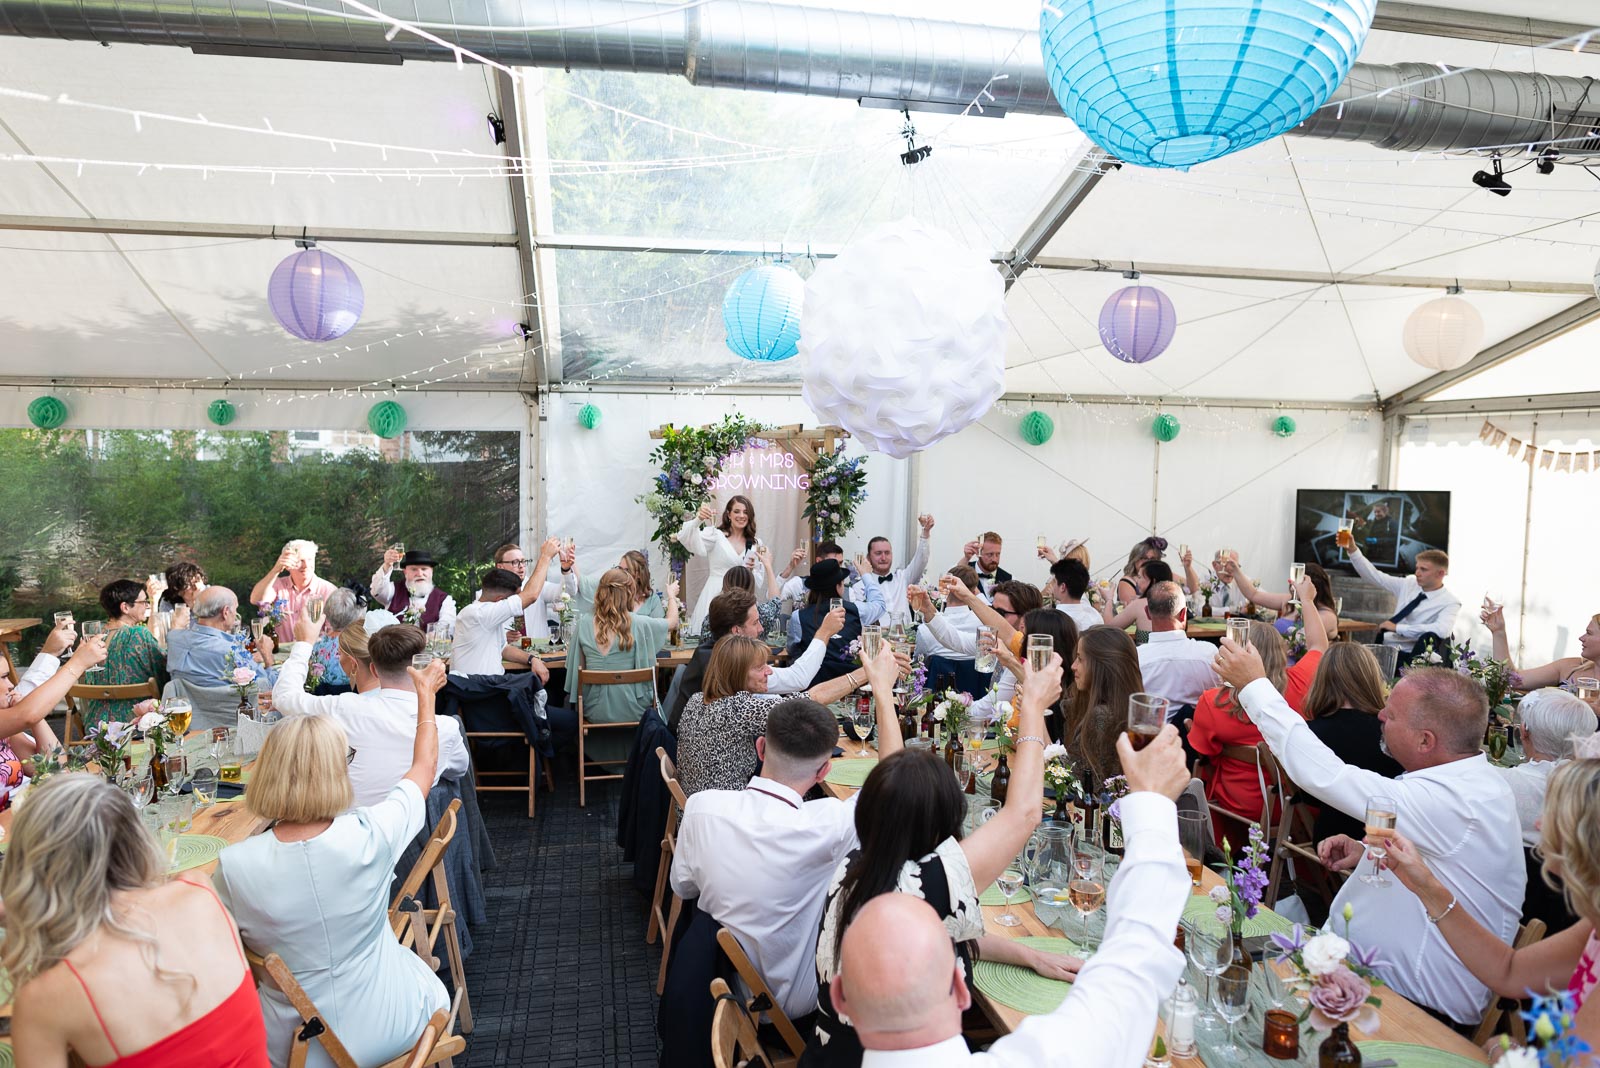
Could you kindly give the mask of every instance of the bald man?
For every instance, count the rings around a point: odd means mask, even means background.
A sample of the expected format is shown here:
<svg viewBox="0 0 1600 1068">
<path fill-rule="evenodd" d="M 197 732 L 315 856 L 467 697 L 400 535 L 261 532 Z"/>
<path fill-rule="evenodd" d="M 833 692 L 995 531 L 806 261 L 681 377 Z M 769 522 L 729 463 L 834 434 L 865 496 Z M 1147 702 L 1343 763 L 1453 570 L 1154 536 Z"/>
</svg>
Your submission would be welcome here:
<svg viewBox="0 0 1600 1068">
<path fill-rule="evenodd" d="M 971 1054 L 961 1034 L 961 1015 L 973 1000 L 950 939 L 935 911 L 925 901 L 907 894 L 884 894 L 866 903 L 847 929 L 841 947 L 840 972 L 830 989 L 838 1014 L 851 1020 L 865 1050 L 861 1068 L 937 1068 L 966 1065 L 1066 1068 L 1140 1068 L 1149 1049 L 1160 1000 L 1173 989 L 1185 963 L 1172 941 L 1191 887 L 1178 842 L 1174 800 L 1189 780 L 1176 730 L 1169 725 L 1145 750 L 1135 755 L 1124 735 L 1117 746 L 1132 792 L 1120 802 L 1127 853 L 1107 893 L 1108 920 L 1100 949 L 1080 971 L 1071 993 L 1054 1013 L 1029 1017 L 1016 1032 L 1000 1039 L 985 1053 Z"/>
</svg>

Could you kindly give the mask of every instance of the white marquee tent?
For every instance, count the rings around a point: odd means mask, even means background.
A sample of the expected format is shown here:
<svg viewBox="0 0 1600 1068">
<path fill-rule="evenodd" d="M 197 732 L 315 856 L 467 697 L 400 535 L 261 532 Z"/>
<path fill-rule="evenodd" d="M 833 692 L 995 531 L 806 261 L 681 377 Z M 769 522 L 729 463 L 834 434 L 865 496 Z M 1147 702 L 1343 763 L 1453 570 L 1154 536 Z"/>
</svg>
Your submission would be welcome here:
<svg viewBox="0 0 1600 1068">
<path fill-rule="evenodd" d="M 225 396 L 241 409 L 235 429 L 358 429 L 380 395 L 403 401 L 414 428 L 507 428 L 524 434 L 524 528 L 569 533 L 601 557 L 647 539 L 648 429 L 665 422 L 704 423 L 734 409 L 769 423 L 817 422 L 798 395 L 799 362 L 749 365 L 724 347 L 719 310 L 727 282 L 761 256 L 829 257 L 877 223 L 910 215 L 947 230 L 1005 272 L 1010 333 L 1006 398 L 977 424 L 909 461 L 871 460 L 871 497 L 857 533 L 908 536 L 917 510 L 938 515 L 937 559 L 983 528 L 1006 534 L 1014 571 L 1038 532 L 1090 538 L 1098 571 L 1150 530 L 1201 547 L 1236 543 L 1253 571 L 1273 573 L 1290 559 L 1290 499 L 1295 488 L 1383 486 L 1454 490 L 1452 583 L 1468 604 L 1493 587 L 1530 659 L 1570 652 L 1595 599 L 1556 573 L 1600 514 L 1600 471 L 1544 470 L 1479 441 L 1484 420 L 1543 448 L 1598 449 L 1600 305 L 1592 284 L 1600 243 L 1600 174 L 1576 154 L 1546 176 L 1531 165 L 1510 175 L 1514 193 L 1500 198 L 1470 181 L 1489 161 L 1465 149 L 1400 151 L 1326 137 L 1286 136 L 1185 172 L 1108 167 L 1065 117 L 1006 107 L 1005 81 L 984 113 L 912 107 L 917 140 L 935 151 L 914 168 L 901 165 L 903 116 L 817 78 L 751 93 L 721 70 L 709 85 L 652 72 L 652 61 L 590 63 L 566 32 L 520 33 L 571 63 L 485 65 L 412 31 L 454 6 L 264 3 L 257 23 L 182 32 L 115 11 L 122 29 L 75 29 L 30 15 L 54 6 L 0 2 L 0 425 L 27 426 L 26 404 L 46 391 L 67 401 L 74 427 L 206 428 L 206 403 Z M 1384 4 L 1360 60 L 1600 78 L 1595 10 L 1577 0 L 1519 0 L 1514 18 L 1490 0 Z M 269 315 L 265 279 L 302 236 L 351 263 L 366 289 L 362 322 L 339 341 L 313 345 L 288 336 Z M 1169 293 L 1181 322 L 1172 349 L 1148 365 L 1121 364 L 1100 347 L 1094 316 L 1127 270 Z M 1462 369 L 1436 374 L 1406 358 L 1399 339 L 1408 315 L 1455 285 L 1485 320 L 1484 350 Z M 1037 4 L 879 1 L 869 8 L 901 22 L 984 20 L 1002 66 L 1038 59 Z M 642 41 L 672 21 L 637 2 L 520 4 L 504 25 L 624 26 Z M 756 20 L 797 6 L 831 19 L 825 5 L 707 0 L 671 6 Z M 1039 449 L 1021 442 L 1016 419 L 1032 407 L 1053 415 L 1058 433 Z M 457 40 L 492 59 L 512 36 L 463 31 Z M 1161 410 L 1181 419 L 1180 438 L 1158 445 L 1148 427 Z M 606 417 L 590 432 L 575 417 L 588 401 Z M 1278 413 L 1298 421 L 1292 438 L 1267 431 Z M 267 25 L 287 43 L 274 49 L 248 37 Z M 507 143 L 491 140 L 488 114 L 504 118 Z M 360 56 L 326 45 L 347 31 Z M 405 21 L 390 56 L 383 30 Z"/>
</svg>

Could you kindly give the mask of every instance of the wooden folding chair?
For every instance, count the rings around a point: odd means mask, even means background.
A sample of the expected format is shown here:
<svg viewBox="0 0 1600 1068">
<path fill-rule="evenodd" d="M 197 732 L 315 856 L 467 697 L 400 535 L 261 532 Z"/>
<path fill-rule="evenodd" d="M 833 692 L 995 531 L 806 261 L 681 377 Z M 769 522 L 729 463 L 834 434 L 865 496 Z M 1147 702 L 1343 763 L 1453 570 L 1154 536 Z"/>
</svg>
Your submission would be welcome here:
<svg viewBox="0 0 1600 1068">
<path fill-rule="evenodd" d="M 741 1000 L 733 994 L 725 981 L 717 977 L 710 982 L 710 991 L 716 1002 L 712 1026 L 712 1057 L 714 1068 L 777 1068 L 760 1041 L 756 1026 Z"/>
<path fill-rule="evenodd" d="M 389 923 L 402 945 L 414 949 L 432 971 L 437 971 L 440 963 L 434 951 L 442 933 L 454 989 L 450 1018 L 452 1025 L 459 1016 L 462 1034 L 471 1034 L 473 1023 L 465 978 L 464 963 L 444 863 L 444 854 L 458 827 L 460 799 L 454 799 L 429 838 L 421 855 L 397 891 L 389 910 Z M 416 896 L 431 873 L 437 905 L 433 908 L 425 907 Z"/>
<path fill-rule="evenodd" d="M 624 779 L 621 769 L 613 774 L 589 774 L 590 764 L 586 756 L 586 735 L 591 731 L 618 729 L 636 729 L 640 719 L 617 722 L 595 723 L 586 720 L 584 710 L 584 695 L 590 687 L 600 686 L 649 684 L 653 708 L 656 689 L 656 669 L 651 667 L 628 670 L 589 670 L 582 667 L 582 654 L 580 649 L 579 685 L 576 710 L 578 719 L 578 761 L 580 796 L 580 807 L 586 807 L 586 785 L 592 782 Z M 594 766 L 625 765 L 626 761 L 596 761 Z"/>
<path fill-rule="evenodd" d="M 158 697 L 161 693 L 153 676 L 142 683 L 111 685 L 79 684 L 69 688 L 66 698 L 67 709 L 63 732 L 62 746 L 69 746 L 82 739 L 85 732 L 75 701 L 88 700 L 131 700 L 136 701 Z"/>
<path fill-rule="evenodd" d="M 542 780 L 547 793 L 555 789 L 550 761 L 544 761 L 541 769 L 537 751 L 522 731 L 466 731 L 466 719 L 464 710 L 461 718 L 463 734 L 472 760 L 474 786 L 477 793 L 500 792 L 525 792 L 527 796 L 527 814 L 530 819 L 536 815 L 536 787 L 542 769 Z M 493 739 L 516 739 L 526 744 L 528 764 L 525 781 L 521 770 L 485 771 L 479 768 L 473 741 Z M 488 783 L 484 780 L 506 778 L 523 781 L 501 785 Z"/>
<path fill-rule="evenodd" d="M 1480 1048 L 1494 1036 L 1504 1016 L 1509 1026 L 1511 1037 L 1516 1044 L 1525 1045 L 1527 1041 L 1526 1027 L 1520 1013 L 1519 999 L 1508 997 L 1495 997 L 1486 1011 L 1472 1039 L 1473 1043 Z M 1518 932 L 1513 943 L 1513 950 L 1519 950 L 1535 944 L 1543 938 L 1547 927 L 1543 920 L 1531 919 L 1525 924 L 1519 925 Z"/>
<path fill-rule="evenodd" d="M 719 945 L 734 966 L 751 996 L 745 1006 L 753 1018 L 759 1020 L 764 1013 L 788 1047 L 793 1057 L 797 1059 L 803 1054 L 805 1044 L 798 1031 L 779 1005 L 769 986 L 744 951 L 733 934 L 725 928 L 720 928 L 717 937 Z"/>
<path fill-rule="evenodd" d="M 653 943 L 658 932 L 662 934 L 662 959 L 658 974 L 657 995 L 663 993 L 673 935 L 681 913 L 682 900 L 670 888 L 670 870 L 676 844 L 676 829 L 687 798 L 677 778 L 674 763 L 662 747 L 657 747 L 656 754 L 660 763 L 661 775 L 670 793 L 672 802 L 669 808 L 654 891 L 650 905 L 650 920 L 647 929 L 647 944 Z M 663 891 L 671 896 L 670 910 L 663 915 Z"/>
<path fill-rule="evenodd" d="M 1269 752 L 1261 752 L 1261 758 L 1270 763 L 1274 779 L 1281 791 L 1281 812 L 1272 840 L 1274 844 L 1265 901 L 1274 902 L 1280 899 L 1285 875 L 1297 895 L 1313 894 L 1328 908 L 1348 873 L 1335 872 L 1325 866 L 1316 850 L 1312 804 L 1293 801 L 1297 788 L 1275 757 Z M 1291 858 L 1296 861 L 1291 874 Z"/>
<path fill-rule="evenodd" d="M 281 958 L 275 952 L 264 957 L 246 950 L 246 957 L 258 985 L 271 985 L 283 993 L 302 1020 L 302 1025 L 294 1034 L 287 1068 L 304 1068 L 311 1042 L 319 1040 L 325 1053 L 337 1068 L 362 1068 L 337 1036 Z M 454 1056 L 463 1052 L 466 1045 L 464 1038 L 451 1033 L 447 1014 L 441 1010 L 434 1013 L 410 1052 L 383 1064 L 380 1068 L 424 1068 L 435 1065 L 450 1068 Z"/>
</svg>

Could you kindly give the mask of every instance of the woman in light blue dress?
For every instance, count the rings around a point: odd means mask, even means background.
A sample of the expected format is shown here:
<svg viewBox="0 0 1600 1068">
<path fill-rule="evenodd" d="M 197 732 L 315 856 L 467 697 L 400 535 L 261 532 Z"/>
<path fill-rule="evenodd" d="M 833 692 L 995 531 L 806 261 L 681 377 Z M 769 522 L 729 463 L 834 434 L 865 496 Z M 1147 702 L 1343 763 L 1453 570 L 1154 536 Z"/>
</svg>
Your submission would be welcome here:
<svg viewBox="0 0 1600 1068">
<path fill-rule="evenodd" d="M 277 952 L 358 1064 L 382 1064 L 410 1050 L 434 1012 L 449 1007 L 445 987 L 413 950 L 401 947 L 386 919 L 395 861 L 424 824 L 424 796 L 434 780 L 438 734 L 434 714 L 435 694 L 444 682 L 443 660 L 424 671 L 410 670 L 419 698 L 412 767 L 379 804 L 356 809 L 346 767 L 351 751 L 342 727 L 330 717 L 293 715 L 274 726 L 263 745 L 243 803 L 256 815 L 274 822 L 267 831 L 223 850 L 215 877 L 217 893 L 236 918 L 244 945 L 262 955 Z M 273 1066 L 287 1065 L 293 1033 L 302 1021 L 282 993 L 264 984 L 259 991 Z M 319 1042 L 311 1042 L 307 1065 L 330 1068 L 332 1063 Z"/>
</svg>

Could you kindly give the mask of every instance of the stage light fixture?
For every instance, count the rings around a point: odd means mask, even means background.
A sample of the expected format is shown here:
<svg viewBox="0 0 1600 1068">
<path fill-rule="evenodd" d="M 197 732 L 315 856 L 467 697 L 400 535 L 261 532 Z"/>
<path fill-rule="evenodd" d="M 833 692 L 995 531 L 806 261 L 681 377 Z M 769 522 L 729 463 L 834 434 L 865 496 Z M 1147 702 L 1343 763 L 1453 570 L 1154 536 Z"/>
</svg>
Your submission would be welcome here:
<svg viewBox="0 0 1600 1068">
<path fill-rule="evenodd" d="M 494 145 L 500 145 L 506 143 L 505 125 L 503 119 L 491 112 L 487 116 L 487 121 Z"/>
<path fill-rule="evenodd" d="M 1493 173 L 1481 171 L 1475 173 L 1472 180 L 1477 185 L 1501 197 L 1509 196 L 1513 187 L 1504 179 L 1502 162 L 1497 156 L 1493 161 Z"/>
</svg>

